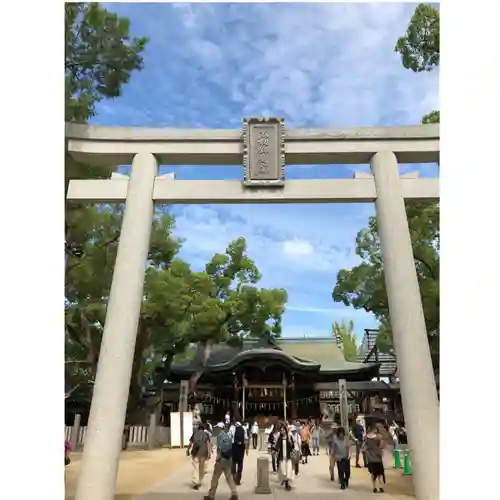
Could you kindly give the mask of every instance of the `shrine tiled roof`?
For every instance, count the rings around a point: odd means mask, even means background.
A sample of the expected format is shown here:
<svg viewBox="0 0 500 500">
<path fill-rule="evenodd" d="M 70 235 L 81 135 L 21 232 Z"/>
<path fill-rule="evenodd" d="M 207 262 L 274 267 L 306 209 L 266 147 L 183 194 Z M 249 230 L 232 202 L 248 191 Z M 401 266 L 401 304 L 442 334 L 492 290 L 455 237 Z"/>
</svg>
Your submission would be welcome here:
<svg viewBox="0 0 500 500">
<path fill-rule="evenodd" d="M 306 338 L 302 339 L 288 338 L 264 341 L 256 339 L 245 339 L 242 346 L 234 347 L 224 344 L 214 346 L 205 366 L 205 372 L 216 372 L 230 370 L 242 362 L 251 358 L 260 357 L 282 361 L 301 371 L 324 373 L 344 373 L 366 371 L 372 371 L 376 365 L 346 361 L 334 339 L 328 338 Z M 180 374 L 192 372 L 201 365 L 203 354 L 203 348 L 199 347 L 196 351 L 192 360 L 179 364 L 173 363 L 172 372 Z"/>
</svg>

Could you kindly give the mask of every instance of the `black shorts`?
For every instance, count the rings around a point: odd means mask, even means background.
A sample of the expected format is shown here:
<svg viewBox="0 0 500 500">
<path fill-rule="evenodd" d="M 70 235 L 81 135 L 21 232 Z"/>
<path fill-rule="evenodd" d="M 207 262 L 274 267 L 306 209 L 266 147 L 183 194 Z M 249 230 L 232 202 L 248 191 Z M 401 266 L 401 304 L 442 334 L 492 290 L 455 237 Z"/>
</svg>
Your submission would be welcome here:
<svg viewBox="0 0 500 500">
<path fill-rule="evenodd" d="M 301 454 L 305 457 L 310 456 L 310 451 L 309 444 L 307 441 L 303 441 L 301 444 Z"/>
<path fill-rule="evenodd" d="M 368 465 L 368 470 L 374 479 L 385 475 L 384 467 L 383 462 L 369 462 Z"/>
</svg>

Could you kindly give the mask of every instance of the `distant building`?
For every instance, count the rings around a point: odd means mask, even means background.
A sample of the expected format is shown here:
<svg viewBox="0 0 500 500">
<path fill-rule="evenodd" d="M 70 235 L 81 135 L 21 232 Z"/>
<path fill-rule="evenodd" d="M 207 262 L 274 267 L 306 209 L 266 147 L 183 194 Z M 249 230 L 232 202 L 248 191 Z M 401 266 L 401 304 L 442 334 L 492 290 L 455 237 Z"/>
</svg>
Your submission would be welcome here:
<svg viewBox="0 0 500 500">
<path fill-rule="evenodd" d="M 375 363 L 380 364 L 379 375 L 381 377 L 387 377 L 390 379 L 396 378 L 397 365 L 396 358 L 393 354 L 381 352 L 378 348 L 376 343 L 379 331 L 378 329 L 366 329 L 360 346 L 358 350 L 358 361 L 366 364 Z"/>
</svg>

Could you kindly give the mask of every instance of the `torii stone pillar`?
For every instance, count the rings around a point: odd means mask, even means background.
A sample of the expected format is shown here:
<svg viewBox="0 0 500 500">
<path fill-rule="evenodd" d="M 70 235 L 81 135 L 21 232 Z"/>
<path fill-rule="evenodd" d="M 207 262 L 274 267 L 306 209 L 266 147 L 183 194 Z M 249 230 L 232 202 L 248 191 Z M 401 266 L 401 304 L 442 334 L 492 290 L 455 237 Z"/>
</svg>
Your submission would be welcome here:
<svg viewBox="0 0 500 500">
<path fill-rule="evenodd" d="M 405 421 L 408 433 L 415 491 L 417 500 L 439 500 L 439 406 L 426 329 L 404 201 L 402 194 L 398 163 L 395 154 L 389 151 L 381 151 L 372 157 L 371 166 L 377 193 L 376 207 L 378 230 L 380 240 L 394 345 L 397 357 Z"/>
<path fill-rule="evenodd" d="M 153 192 L 158 166 L 155 156 L 148 153 L 139 153 L 134 157 L 125 208 L 110 294 L 95 383 L 80 472 L 76 490 L 75 500 L 112 500 L 114 496 L 119 457 L 127 404 L 138 322 L 143 296 L 144 279 L 154 213 Z"/>
</svg>

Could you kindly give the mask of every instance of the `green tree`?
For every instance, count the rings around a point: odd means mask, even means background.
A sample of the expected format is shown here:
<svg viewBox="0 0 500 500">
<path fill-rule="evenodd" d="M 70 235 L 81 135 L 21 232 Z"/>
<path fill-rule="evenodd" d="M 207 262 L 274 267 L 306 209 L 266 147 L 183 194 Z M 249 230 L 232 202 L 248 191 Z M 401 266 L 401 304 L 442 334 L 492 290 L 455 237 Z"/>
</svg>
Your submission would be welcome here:
<svg viewBox="0 0 500 500">
<path fill-rule="evenodd" d="M 81 217 L 75 227 L 75 235 L 81 241 L 84 253 L 82 258 L 69 257 L 66 276 L 66 361 L 67 393 L 72 391 L 72 387 L 80 386 L 85 376 L 88 382 L 92 382 L 96 373 L 105 319 L 106 307 L 109 295 L 122 218 L 123 207 L 116 205 L 109 206 L 89 206 L 83 211 L 75 210 L 74 214 Z M 138 328 L 130 394 L 131 405 L 135 407 L 142 391 L 144 377 L 147 373 L 147 367 L 156 361 L 154 354 L 155 343 L 160 342 L 158 330 L 153 328 L 154 321 L 160 322 L 158 326 L 168 328 L 171 318 L 177 318 L 176 303 L 171 301 L 159 307 L 160 313 L 153 308 L 153 304 L 161 304 L 156 287 L 145 287 L 145 298 Z M 167 214 L 158 214 L 153 222 L 151 243 L 148 257 L 150 264 L 147 274 L 146 284 L 153 282 L 152 274 L 166 272 L 165 268 L 174 267 L 174 259 L 180 247 L 181 241 L 170 236 L 173 225 L 173 218 Z"/>
<path fill-rule="evenodd" d="M 110 99 L 120 96 L 123 87 L 130 79 L 133 72 L 142 70 L 144 62 L 142 54 L 148 41 L 146 37 L 133 38 L 129 36 L 130 24 L 128 19 L 109 12 L 98 3 L 65 3 L 65 122 L 86 123 L 90 117 L 94 116 L 96 104 L 104 99 Z M 93 210 L 89 205 L 66 203 L 66 241 L 73 246 L 82 246 L 86 241 L 80 237 L 85 233 L 75 227 L 84 219 L 92 220 Z M 71 179 L 108 179 L 115 168 L 114 164 L 107 167 L 97 167 L 77 162 L 66 152 L 65 173 L 65 194 Z"/>
<path fill-rule="evenodd" d="M 267 335 L 277 336 L 281 335 L 281 319 L 287 299 L 287 293 L 281 289 L 262 289 L 255 286 L 262 277 L 253 260 L 247 254 L 246 240 L 241 237 L 229 243 L 225 254 L 216 254 L 206 266 L 205 271 L 212 284 L 206 303 L 205 309 L 198 322 L 194 325 L 196 342 L 201 346 L 203 354 L 198 368 L 190 380 L 190 391 L 194 390 L 214 346 L 219 342 L 227 341 L 233 345 L 240 345 L 245 336 L 261 337 Z"/>
<path fill-rule="evenodd" d="M 368 228 L 361 230 L 356 237 L 356 254 L 362 258 L 362 263 L 349 270 L 341 270 L 337 276 L 337 280 L 332 296 L 335 301 L 371 312 L 380 320 L 380 326 L 377 344 L 382 352 L 393 352 L 392 336 L 377 227 L 376 217 L 372 217 L 369 221 Z M 434 366 L 438 366 L 439 360 L 439 205 L 434 203 L 407 204 L 407 212 L 415 261 L 429 340 Z M 440 62 L 439 12 L 433 5 L 421 4 L 416 7 L 405 34 L 397 40 L 395 49 L 401 56 L 403 66 L 415 72 L 431 71 L 437 68 Z M 440 123 L 440 110 L 434 110 L 423 117 L 422 123 Z"/>
<path fill-rule="evenodd" d="M 422 3 L 417 6 L 414 12 L 406 31 L 405 35 L 398 39 L 394 50 L 401 55 L 403 66 L 415 72 L 431 71 L 440 64 L 440 15 L 438 10 L 434 7 L 430 5 Z"/>
<path fill-rule="evenodd" d="M 246 252 L 246 242 L 242 237 L 230 243 L 225 254 L 216 254 L 207 265 L 204 272 L 193 272 L 188 264 L 176 257 L 182 241 L 171 237 L 174 219 L 167 214 L 158 213 L 154 220 L 145 282 L 144 295 L 138 327 L 128 403 L 127 419 L 129 423 L 139 419 L 144 401 L 142 395 L 147 386 L 166 377 L 173 359 L 196 344 L 204 346 L 208 356 L 213 345 L 226 340 L 230 337 L 237 340 L 247 335 L 259 336 L 269 332 L 278 336 L 287 295 L 283 290 L 260 289 L 253 285 L 261 276 Z M 68 265 L 66 295 L 67 369 L 67 395 L 83 385 L 91 389 L 96 371 L 115 259 L 122 214 L 121 206 L 93 207 L 93 221 L 88 216 L 77 226 L 80 231 L 86 231 L 83 258 L 71 257 Z M 199 376 L 192 379 L 193 388 L 202 371 L 202 363 Z"/>
<path fill-rule="evenodd" d="M 356 335 L 354 332 L 354 323 L 351 319 L 347 324 L 344 319 L 341 324 L 336 321 L 332 324 L 332 334 L 343 353 L 345 360 L 353 362 L 357 361 L 358 348 Z"/>
<path fill-rule="evenodd" d="M 340 270 L 337 275 L 337 281 L 332 294 L 333 300 L 358 309 L 363 309 L 374 314 L 382 323 L 380 339 L 377 346 L 384 352 L 390 352 L 392 348 L 392 339 L 390 330 L 389 311 L 384 279 L 382 259 L 376 217 L 371 217 L 367 228 L 361 230 L 356 237 L 356 253 L 362 260 L 361 264 L 348 270 Z M 439 361 L 439 217 L 438 204 L 407 204 L 407 213 L 417 273 L 433 361 L 436 367 Z"/>
<path fill-rule="evenodd" d="M 400 54 L 403 66 L 415 72 L 431 71 L 438 67 L 440 62 L 440 17 L 439 10 L 430 5 L 421 3 L 417 6 L 414 12 L 406 31 L 405 35 L 398 39 L 395 47 L 395 51 Z M 439 123 L 440 119 L 440 115 L 439 110 L 434 110 L 423 117 L 422 123 Z"/>
<path fill-rule="evenodd" d="M 77 122 L 84 123 L 95 114 L 95 106 L 99 101 L 120 96 L 123 85 L 129 81 L 133 71 L 142 70 L 144 62 L 142 55 L 148 41 L 147 37 L 131 38 L 129 34 L 130 28 L 129 20 L 108 11 L 98 3 L 65 3 L 65 74 L 66 122 Z"/>
</svg>

